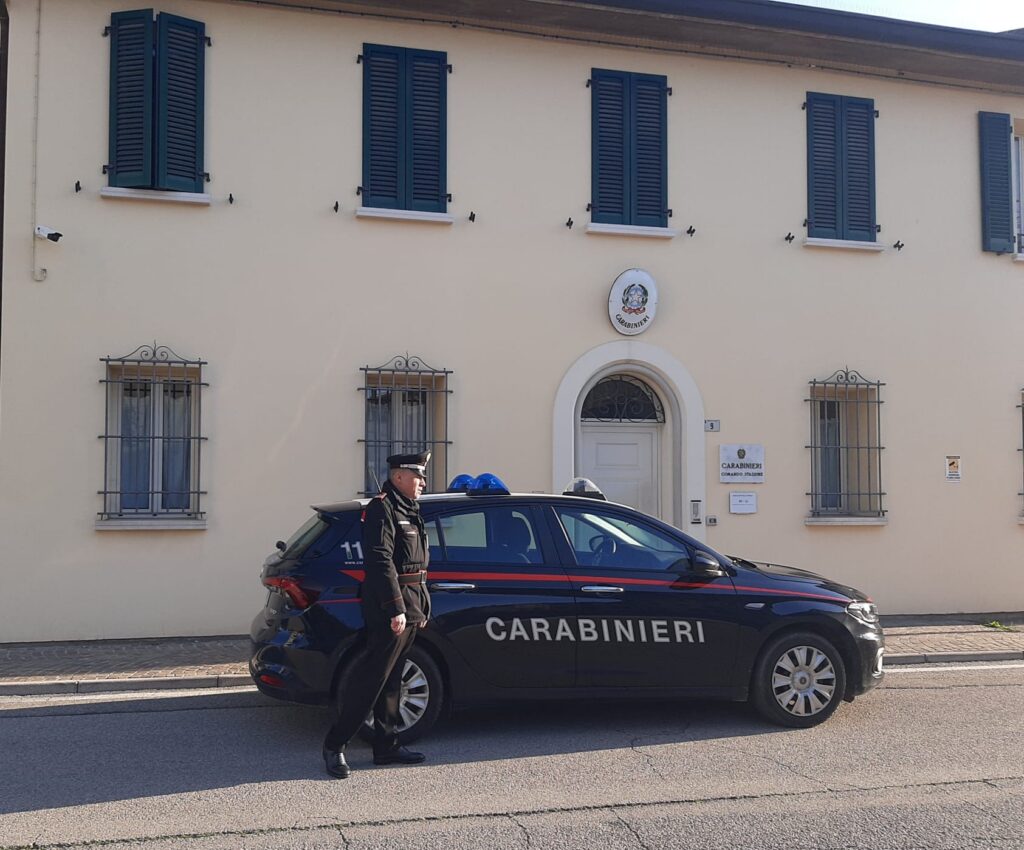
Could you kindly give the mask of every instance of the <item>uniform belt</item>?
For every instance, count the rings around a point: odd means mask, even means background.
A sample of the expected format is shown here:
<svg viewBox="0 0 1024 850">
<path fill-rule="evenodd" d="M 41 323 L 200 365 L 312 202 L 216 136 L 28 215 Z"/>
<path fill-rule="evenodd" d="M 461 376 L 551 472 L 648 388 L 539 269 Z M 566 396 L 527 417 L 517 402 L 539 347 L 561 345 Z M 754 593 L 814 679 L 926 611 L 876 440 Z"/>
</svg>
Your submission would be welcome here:
<svg viewBox="0 0 1024 850">
<path fill-rule="evenodd" d="M 425 569 L 415 573 L 407 573 L 399 574 L 398 577 L 399 584 L 403 586 L 421 584 L 425 579 L 426 573 Z"/>
</svg>

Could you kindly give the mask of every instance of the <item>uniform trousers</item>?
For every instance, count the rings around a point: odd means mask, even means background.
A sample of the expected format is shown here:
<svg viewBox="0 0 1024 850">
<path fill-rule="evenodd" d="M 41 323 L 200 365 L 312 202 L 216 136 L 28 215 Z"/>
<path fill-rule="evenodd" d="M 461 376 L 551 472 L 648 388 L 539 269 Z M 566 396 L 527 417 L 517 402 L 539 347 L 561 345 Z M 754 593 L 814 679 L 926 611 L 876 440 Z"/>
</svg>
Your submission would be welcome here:
<svg viewBox="0 0 1024 850">
<path fill-rule="evenodd" d="M 404 663 L 418 631 L 418 624 L 407 624 L 402 633 L 397 635 L 392 632 L 389 623 L 368 627 L 367 645 L 348 673 L 340 693 L 341 705 L 338 717 L 325 736 L 324 747 L 330 751 L 342 750 L 355 735 L 372 708 L 374 716 L 374 753 L 384 753 L 397 749 L 400 698 Z"/>
</svg>

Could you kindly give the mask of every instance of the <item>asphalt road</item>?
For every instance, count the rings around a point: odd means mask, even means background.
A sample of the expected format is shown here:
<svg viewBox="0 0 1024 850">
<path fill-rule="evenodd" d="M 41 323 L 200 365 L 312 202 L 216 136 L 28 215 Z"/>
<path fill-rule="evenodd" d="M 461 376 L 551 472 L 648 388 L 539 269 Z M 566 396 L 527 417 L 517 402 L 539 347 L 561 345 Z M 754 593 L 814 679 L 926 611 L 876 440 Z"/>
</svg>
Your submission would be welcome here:
<svg viewBox="0 0 1024 850">
<path fill-rule="evenodd" d="M 253 692 L 163 692 L 77 697 L 0 698 L 0 847 L 141 847 L 151 850 L 178 848 L 528 848 L 787 848 L 1024 848 L 1024 663 L 891 670 L 883 686 L 813 730 L 797 731 L 768 726 L 743 706 L 710 703 L 518 705 L 462 712 L 421 743 L 430 761 L 413 768 L 373 768 L 364 745 L 352 747 L 353 778 L 332 781 L 323 774 L 318 748 L 327 720 L 326 710 L 273 704 Z"/>
</svg>

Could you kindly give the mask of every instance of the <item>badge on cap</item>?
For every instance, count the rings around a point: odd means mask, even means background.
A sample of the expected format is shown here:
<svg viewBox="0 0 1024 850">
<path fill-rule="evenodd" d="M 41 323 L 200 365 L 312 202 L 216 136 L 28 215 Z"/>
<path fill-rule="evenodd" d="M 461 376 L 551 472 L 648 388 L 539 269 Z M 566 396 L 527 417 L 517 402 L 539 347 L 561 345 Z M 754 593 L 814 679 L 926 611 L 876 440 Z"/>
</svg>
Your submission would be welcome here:
<svg viewBox="0 0 1024 850">
<path fill-rule="evenodd" d="M 390 469 L 408 469 L 414 472 L 420 476 L 425 477 L 426 469 L 431 457 L 431 451 L 424 451 L 424 452 L 412 454 L 396 454 L 388 457 L 387 461 Z"/>
</svg>

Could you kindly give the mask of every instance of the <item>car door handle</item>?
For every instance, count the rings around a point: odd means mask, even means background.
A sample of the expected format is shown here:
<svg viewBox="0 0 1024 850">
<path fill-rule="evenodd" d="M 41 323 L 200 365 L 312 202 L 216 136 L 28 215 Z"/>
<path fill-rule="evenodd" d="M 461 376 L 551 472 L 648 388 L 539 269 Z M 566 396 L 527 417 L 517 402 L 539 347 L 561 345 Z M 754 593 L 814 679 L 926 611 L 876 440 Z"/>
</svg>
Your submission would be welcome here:
<svg viewBox="0 0 1024 850">
<path fill-rule="evenodd" d="M 617 586 L 595 585 L 590 585 L 581 587 L 581 591 L 585 593 L 624 593 L 624 588 Z"/>
<path fill-rule="evenodd" d="M 443 582 L 438 582 L 428 585 L 432 591 L 461 592 L 475 589 L 475 584 L 469 583 Z"/>
</svg>

